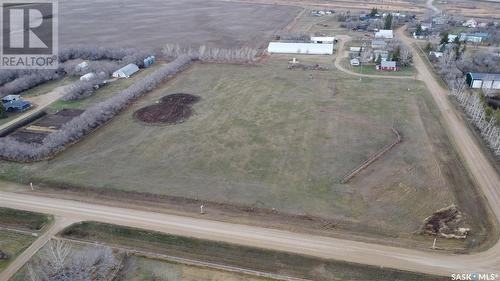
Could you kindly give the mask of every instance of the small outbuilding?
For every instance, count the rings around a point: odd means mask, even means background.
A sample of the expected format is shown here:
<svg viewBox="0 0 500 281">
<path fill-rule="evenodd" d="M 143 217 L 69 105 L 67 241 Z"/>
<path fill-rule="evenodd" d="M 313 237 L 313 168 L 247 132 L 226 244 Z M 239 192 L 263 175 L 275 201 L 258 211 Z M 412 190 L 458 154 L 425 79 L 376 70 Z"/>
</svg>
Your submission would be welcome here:
<svg viewBox="0 0 500 281">
<path fill-rule="evenodd" d="M 96 74 L 91 72 L 92 73 L 88 73 L 80 77 L 80 81 L 89 81 L 97 78 L 97 75 Z"/>
<path fill-rule="evenodd" d="M 441 58 L 443 56 L 443 52 L 435 51 L 430 51 L 429 54 L 430 56 L 434 56 L 436 58 Z"/>
<path fill-rule="evenodd" d="M 350 60 L 350 65 L 353 66 L 360 66 L 360 60 L 356 58 Z"/>
<path fill-rule="evenodd" d="M 81 72 L 87 70 L 88 66 L 89 68 L 89 63 L 85 61 L 82 62 L 76 65 L 75 69 L 77 72 Z"/>
<path fill-rule="evenodd" d="M 466 76 L 466 81 L 470 88 L 479 89 L 493 89 L 497 90 L 500 89 L 500 73 L 479 73 L 469 72 Z"/>
<path fill-rule="evenodd" d="M 128 78 L 134 74 L 139 71 L 139 67 L 135 64 L 132 64 L 132 63 L 125 66 L 114 72 L 113 72 L 112 76 L 116 78 Z"/>
<path fill-rule="evenodd" d="M 143 60 L 144 68 L 146 68 L 152 65 L 156 62 L 156 57 L 152 55 L 150 56 L 149 56 L 145 59 Z"/>
</svg>

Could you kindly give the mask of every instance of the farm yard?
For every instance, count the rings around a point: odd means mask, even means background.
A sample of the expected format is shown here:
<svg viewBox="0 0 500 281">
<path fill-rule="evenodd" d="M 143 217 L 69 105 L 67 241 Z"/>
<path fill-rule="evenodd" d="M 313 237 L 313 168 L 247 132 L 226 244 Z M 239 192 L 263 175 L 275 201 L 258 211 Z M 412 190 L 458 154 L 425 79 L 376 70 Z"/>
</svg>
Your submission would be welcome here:
<svg viewBox="0 0 500 281">
<path fill-rule="evenodd" d="M 104 0 L 82 1 L 62 1 L 59 5 L 59 24 L 60 28 L 59 41 L 61 47 L 73 46 L 130 47 L 139 47 L 160 48 L 167 43 L 173 43 L 183 45 L 205 45 L 215 47 L 233 48 L 247 46 L 258 48 L 278 30 L 284 27 L 301 10 L 297 7 L 283 6 L 273 6 L 257 4 L 233 3 L 218 1 L 189 0 L 177 1 L 147 0 L 138 2 L 131 0 L 120 1 Z M 79 15 L 92 15 L 92 22 L 87 18 Z"/>
<path fill-rule="evenodd" d="M 196 64 L 169 82 L 140 99 L 106 125 L 49 161 L 21 165 L 1 161 L 0 168 L 6 178 L 22 178 L 57 186 L 73 186 L 198 199 L 207 202 L 272 209 L 284 214 L 315 216 L 331 220 L 336 230 L 352 232 L 362 236 L 419 239 L 412 234 L 432 212 L 454 203 L 469 217 L 474 239 L 479 242 L 485 237 L 487 219 L 475 219 L 485 212 L 466 199 L 469 194 L 463 189 L 470 184 L 447 140 L 432 101 L 421 82 L 409 80 L 402 84 L 392 80 L 369 78 L 361 80 L 338 71 L 287 71 L 288 57 L 275 55 L 262 65 L 252 66 L 214 64 Z M 176 93 L 186 93 L 200 97 L 199 101 L 190 105 L 193 115 L 181 123 L 168 126 L 149 126 L 133 117 L 136 111 L 155 104 L 164 97 Z M 339 183 L 343 177 L 380 149 L 393 141 L 392 127 L 398 128 L 404 141 L 346 184 Z M 304 63 L 320 63 L 333 69 L 332 62 L 326 57 L 297 56 Z M 452 242 L 455 247 L 467 247 L 467 242 Z"/>
</svg>

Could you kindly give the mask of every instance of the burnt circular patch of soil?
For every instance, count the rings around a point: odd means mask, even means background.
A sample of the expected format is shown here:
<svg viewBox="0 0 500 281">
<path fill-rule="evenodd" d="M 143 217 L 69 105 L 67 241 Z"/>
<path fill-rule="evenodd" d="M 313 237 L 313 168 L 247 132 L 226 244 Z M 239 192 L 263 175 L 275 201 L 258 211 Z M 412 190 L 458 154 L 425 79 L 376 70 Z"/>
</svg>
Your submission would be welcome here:
<svg viewBox="0 0 500 281">
<path fill-rule="evenodd" d="M 183 122 L 191 116 L 192 112 L 191 105 L 200 100 L 200 97 L 194 95 L 182 93 L 177 93 L 164 96 L 160 101 L 155 104 L 141 108 L 134 113 L 134 117 L 143 122 L 151 124 L 175 124 Z"/>
</svg>

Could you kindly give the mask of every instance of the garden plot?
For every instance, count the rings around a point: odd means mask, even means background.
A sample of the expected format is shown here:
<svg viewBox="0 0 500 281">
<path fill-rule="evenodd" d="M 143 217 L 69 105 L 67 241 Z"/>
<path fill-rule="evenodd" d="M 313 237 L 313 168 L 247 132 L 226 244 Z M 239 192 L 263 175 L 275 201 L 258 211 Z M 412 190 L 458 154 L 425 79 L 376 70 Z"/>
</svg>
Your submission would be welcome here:
<svg viewBox="0 0 500 281">
<path fill-rule="evenodd" d="M 60 129 L 63 125 L 67 123 L 77 116 L 84 112 L 83 110 L 73 109 L 64 109 L 54 114 L 50 114 L 46 115 L 34 122 L 14 132 L 10 136 L 21 142 L 28 143 L 42 143 L 47 135 Z"/>
</svg>

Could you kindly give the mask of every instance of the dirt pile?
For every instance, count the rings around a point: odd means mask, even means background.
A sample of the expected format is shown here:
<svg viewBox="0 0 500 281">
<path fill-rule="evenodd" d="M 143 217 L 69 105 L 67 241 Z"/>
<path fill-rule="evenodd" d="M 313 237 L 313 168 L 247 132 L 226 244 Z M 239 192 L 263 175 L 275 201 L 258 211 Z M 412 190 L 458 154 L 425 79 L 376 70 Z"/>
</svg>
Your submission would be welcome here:
<svg viewBox="0 0 500 281">
<path fill-rule="evenodd" d="M 422 226 L 421 225 L 420 234 L 426 234 L 446 238 L 465 239 L 470 230 L 470 229 L 464 226 L 463 215 L 454 204 L 445 208 L 440 209 L 425 219 Z"/>
<path fill-rule="evenodd" d="M 5 260 L 9 258 L 8 254 L 7 254 L 0 250 L 0 260 Z"/>
<path fill-rule="evenodd" d="M 176 93 L 164 97 L 159 101 L 156 104 L 144 107 L 138 110 L 134 113 L 134 117 L 143 122 L 153 124 L 173 124 L 182 123 L 191 116 L 192 112 L 191 105 L 200 100 L 201 99 L 197 96 L 181 93 Z"/>
<path fill-rule="evenodd" d="M 330 70 L 326 67 L 318 64 L 308 65 L 310 64 L 294 63 L 289 63 L 288 68 L 288 69 L 293 70 L 308 70 L 321 71 L 325 71 Z"/>
</svg>

